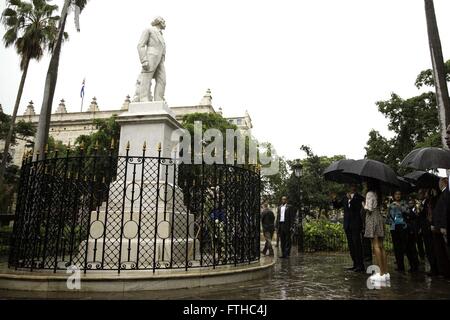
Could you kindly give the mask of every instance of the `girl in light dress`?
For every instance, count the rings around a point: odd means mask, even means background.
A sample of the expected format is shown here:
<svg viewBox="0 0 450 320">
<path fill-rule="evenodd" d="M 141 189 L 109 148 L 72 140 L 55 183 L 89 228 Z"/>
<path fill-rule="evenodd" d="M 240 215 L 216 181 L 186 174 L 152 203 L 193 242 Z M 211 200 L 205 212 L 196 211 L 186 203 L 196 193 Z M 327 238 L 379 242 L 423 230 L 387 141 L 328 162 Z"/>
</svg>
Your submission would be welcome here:
<svg viewBox="0 0 450 320">
<path fill-rule="evenodd" d="M 365 230 L 364 237 L 371 239 L 375 260 L 380 269 L 380 273 L 373 274 L 370 278 L 373 281 L 390 281 L 390 276 L 387 270 L 387 257 L 383 246 L 384 232 L 384 220 L 380 210 L 381 204 L 381 195 L 379 183 L 373 180 L 369 180 L 366 183 L 367 192 L 364 206 L 366 213 Z"/>
</svg>

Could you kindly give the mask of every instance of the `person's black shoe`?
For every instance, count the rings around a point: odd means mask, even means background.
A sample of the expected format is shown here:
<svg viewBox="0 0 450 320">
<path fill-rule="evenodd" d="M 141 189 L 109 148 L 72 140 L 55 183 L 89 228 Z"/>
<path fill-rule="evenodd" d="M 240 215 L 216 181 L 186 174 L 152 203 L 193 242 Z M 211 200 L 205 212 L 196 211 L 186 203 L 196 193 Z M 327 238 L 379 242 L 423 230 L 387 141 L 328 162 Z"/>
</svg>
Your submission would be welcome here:
<svg viewBox="0 0 450 320">
<path fill-rule="evenodd" d="M 354 266 L 352 267 L 345 268 L 345 270 L 350 271 L 355 271 L 353 270 L 358 269 Z"/>
<path fill-rule="evenodd" d="M 353 269 L 354 272 L 361 273 L 361 272 L 364 273 L 365 271 L 366 270 L 362 267 L 358 267 L 358 268 Z"/>
</svg>

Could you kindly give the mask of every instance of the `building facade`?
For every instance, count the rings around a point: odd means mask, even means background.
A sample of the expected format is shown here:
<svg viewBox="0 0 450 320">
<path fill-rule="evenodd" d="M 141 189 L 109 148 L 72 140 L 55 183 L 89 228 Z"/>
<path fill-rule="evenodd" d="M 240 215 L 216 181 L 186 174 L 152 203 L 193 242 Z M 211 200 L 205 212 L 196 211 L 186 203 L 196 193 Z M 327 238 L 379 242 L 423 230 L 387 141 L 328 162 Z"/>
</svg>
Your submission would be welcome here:
<svg viewBox="0 0 450 320">
<path fill-rule="evenodd" d="M 49 134 L 56 140 L 61 141 L 64 145 L 73 144 L 79 136 L 93 133 L 96 129 L 94 124 L 94 120 L 99 119 L 107 119 L 114 115 L 119 115 L 127 110 L 130 103 L 130 97 L 127 96 L 120 109 L 100 110 L 97 99 L 93 98 L 88 108 L 85 112 L 67 112 L 66 101 L 61 100 L 56 110 L 51 116 L 50 130 Z M 176 106 L 170 107 L 174 112 L 178 121 L 181 121 L 185 115 L 195 113 L 217 113 L 222 115 L 222 107 L 216 111 L 212 103 L 211 91 L 208 89 L 198 105 L 190 106 Z M 251 118 L 247 111 L 243 116 L 231 117 L 225 117 L 229 122 L 234 124 L 240 129 L 247 130 L 253 128 Z M 36 114 L 33 102 L 30 101 L 23 116 L 18 116 L 16 121 L 24 121 L 33 123 L 37 126 L 39 119 L 39 114 Z M 20 166 L 26 147 L 26 141 L 18 140 L 16 145 L 12 148 L 11 153 L 13 160 L 13 164 Z M 3 148 L 3 141 L 0 141 L 0 148 Z"/>
</svg>

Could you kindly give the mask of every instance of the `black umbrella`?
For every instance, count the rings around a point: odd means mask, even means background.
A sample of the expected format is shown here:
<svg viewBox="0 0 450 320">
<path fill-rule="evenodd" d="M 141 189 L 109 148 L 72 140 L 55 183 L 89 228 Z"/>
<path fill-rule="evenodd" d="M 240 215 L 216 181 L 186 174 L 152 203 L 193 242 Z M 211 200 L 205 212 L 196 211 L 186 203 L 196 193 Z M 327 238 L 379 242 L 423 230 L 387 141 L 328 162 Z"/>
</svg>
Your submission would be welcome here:
<svg viewBox="0 0 450 320">
<path fill-rule="evenodd" d="M 332 181 L 340 183 L 358 183 L 360 182 L 358 178 L 352 175 L 346 174 L 342 172 L 347 168 L 347 166 L 355 161 L 356 160 L 348 159 L 344 159 L 342 160 L 334 161 L 332 164 L 325 169 L 323 175 L 326 180 Z"/>
<path fill-rule="evenodd" d="M 398 176 L 397 178 L 399 182 L 399 190 L 405 193 L 409 193 L 413 192 L 416 187 L 416 185 L 411 181 L 406 179 L 406 178 Z"/>
<path fill-rule="evenodd" d="M 401 185 L 399 181 L 396 174 L 390 167 L 383 163 L 375 160 L 367 159 L 361 159 L 347 165 L 343 172 L 347 174 L 352 174 L 360 177 L 363 179 L 375 179 L 387 184 L 397 186 Z"/>
<path fill-rule="evenodd" d="M 439 183 L 440 178 L 437 176 L 431 173 L 424 171 L 414 171 L 402 177 L 411 182 L 420 188 L 437 188 Z"/>
<path fill-rule="evenodd" d="M 436 169 L 440 168 L 445 169 L 450 169 L 450 151 L 442 148 L 427 147 L 414 150 L 407 155 L 403 160 L 401 164 L 403 166 L 413 168 L 419 170 Z"/>
</svg>

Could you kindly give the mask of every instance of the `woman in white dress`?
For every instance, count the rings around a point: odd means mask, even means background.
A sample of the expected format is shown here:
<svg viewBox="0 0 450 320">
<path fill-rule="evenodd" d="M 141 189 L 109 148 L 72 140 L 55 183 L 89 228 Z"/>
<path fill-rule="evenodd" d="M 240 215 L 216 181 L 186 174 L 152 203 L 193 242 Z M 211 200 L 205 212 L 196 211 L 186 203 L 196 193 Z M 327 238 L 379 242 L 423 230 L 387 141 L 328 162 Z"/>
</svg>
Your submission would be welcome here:
<svg viewBox="0 0 450 320">
<path fill-rule="evenodd" d="M 380 269 L 380 273 L 372 276 L 373 280 L 383 281 L 384 280 L 390 280 L 390 276 L 387 272 L 387 257 L 383 246 L 384 232 L 384 220 L 381 214 L 380 208 L 381 204 L 381 194 L 378 182 L 371 180 L 366 183 L 368 193 L 367 191 L 364 207 L 366 211 L 365 232 L 364 237 L 371 239 L 375 259 Z"/>
</svg>

